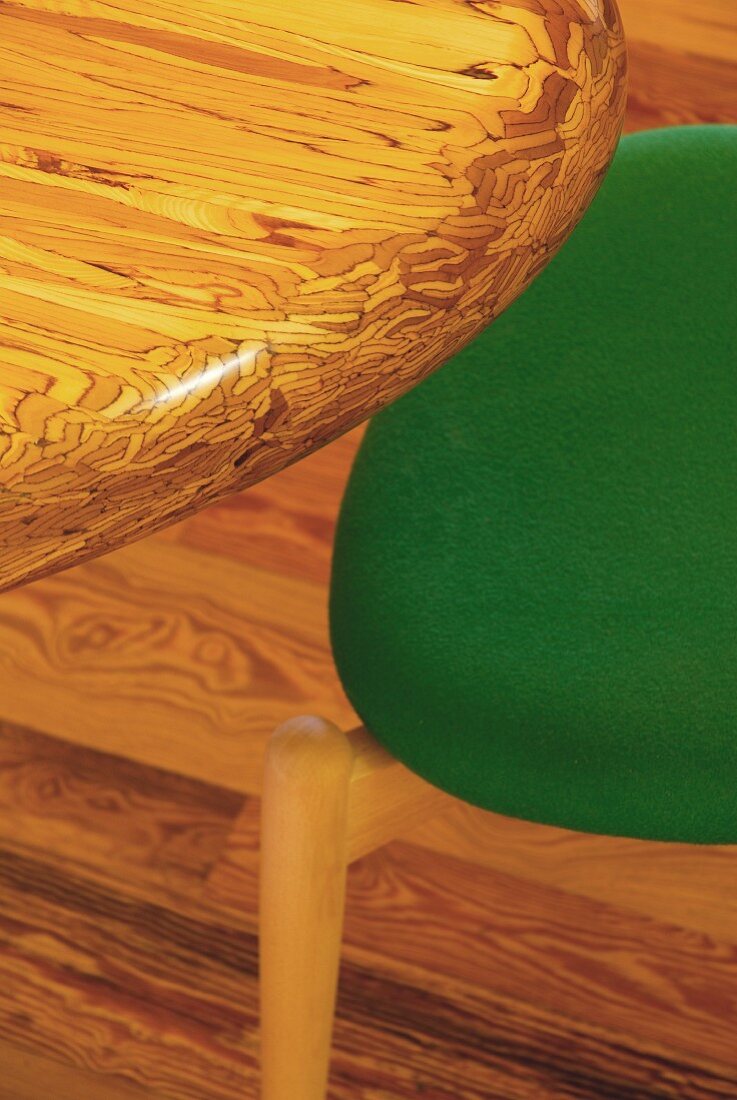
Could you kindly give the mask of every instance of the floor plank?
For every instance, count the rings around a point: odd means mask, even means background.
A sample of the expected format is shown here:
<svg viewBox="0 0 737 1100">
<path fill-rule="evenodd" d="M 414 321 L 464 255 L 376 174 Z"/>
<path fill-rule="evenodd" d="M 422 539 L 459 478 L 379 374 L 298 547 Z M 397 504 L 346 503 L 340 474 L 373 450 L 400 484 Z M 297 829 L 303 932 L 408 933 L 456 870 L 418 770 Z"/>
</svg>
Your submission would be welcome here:
<svg viewBox="0 0 737 1100">
<path fill-rule="evenodd" d="M 104 1092 L 104 1100 L 153 1100 L 153 1094 L 116 1082 L 109 1074 L 102 1076 L 86 1070 L 80 1066 L 73 1066 L 41 1057 L 34 1052 L 0 1040 L 0 1064 L 2 1068 L 3 1100 L 39 1100 L 39 1087 L 42 1082 L 45 1096 L 53 1096 L 54 1100 L 78 1100 L 82 1097 L 102 1097 Z"/>
<path fill-rule="evenodd" d="M 338 683 L 329 649 L 325 588 L 296 576 L 283 575 L 164 539 L 150 539 L 73 570 L 3 595 L 0 605 L 0 669 L 3 675 L 2 715 L 9 721 L 83 745 L 184 774 L 239 791 L 258 790 L 265 740 L 278 723 L 302 712 L 317 713 L 346 726 L 357 721 Z"/>
<path fill-rule="evenodd" d="M 451 876 L 447 862 L 435 876 L 436 889 L 417 888 L 419 850 L 399 847 L 381 857 L 387 881 L 378 895 L 369 881 L 377 876 L 376 860 L 365 860 L 351 889 L 348 936 L 339 1003 L 333 1096 L 338 1100 L 384 1100 L 429 1095 L 435 1100 L 527 1099 L 533 1097 L 730 1097 L 737 1086 L 737 1070 L 716 1027 L 710 1048 L 692 1053 L 666 1030 L 665 1036 L 618 1031 L 601 1005 L 617 997 L 617 984 L 600 978 L 595 1015 L 580 1010 L 580 981 L 563 997 L 570 963 L 560 975 L 547 947 L 556 937 L 545 914 L 497 877 L 498 908 L 485 919 L 499 941 L 491 961 L 483 944 L 473 967 L 466 928 L 464 978 L 446 958 L 440 968 L 407 946 L 417 940 L 417 928 L 454 915 L 439 899 Z M 3 911 L 0 923 L 0 1012 L 4 1043 L 29 1048 L 42 1059 L 79 1066 L 84 1072 L 142 1088 L 145 1093 L 198 1100 L 256 1097 L 256 936 L 244 922 L 185 901 L 177 911 L 152 903 L 124 887 L 113 889 L 83 874 L 53 873 L 44 861 L 6 855 L 0 862 Z M 638 936 L 606 960 L 607 928 L 598 939 L 593 928 L 575 950 L 603 951 L 601 965 L 606 974 L 631 964 L 615 955 L 648 957 L 651 945 Z M 566 952 L 582 934 L 567 901 L 559 915 Z M 642 992 L 643 1014 L 663 1015 L 671 990 L 663 980 L 660 1010 L 653 995 Z M 534 979 L 535 997 L 520 998 L 514 971 L 521 966 L 528 987 Z M 702 1040 L 698 998 L 688 1014 Z M 396 942 L 397 916 L 405 934 Z M 448 926 L 443 933 L 443 956 L 447 954 Z M 519 962 L 531 950 L 529 964 Z"/>
<path fill-rule="evenodd" d="M 675 51 L 683 56 L 685 66 L 694 54 L 732 63 L 737 59 L 737 25 L 733 0 L 699 0 L 698 4 L 685 0 L 617 0 L 623 16 L 626 35 L 630 43 L 647 43 Z M 709 84 L 699 87 L 698 96 L 699 100 L 708 100 L 711 94 Z"/>
<path fill-rule="evenodd" d="M 671 917 L 656 918 L 621 903 L 616 891 L 597 897 L 556 882 L 537 881 L 448 853 L 397 842 L 350 867 L 345 942 L 356 949 L 368 944 L 383 957 L 470 984 L 476 983 L 510 997 L 530 989 L 538 1006 L 615 1031 L 650 1040 L 690 1058 L 706 1057 L 733 1070 L 737 1096 L 737 1049 L 733 1040 L 737 1013 L 737 925 L 722 940 L 680 925 Z M 258 867 L 258 805 L 254 802 L 240 815 L 235 842 L 209 877 L 205 895 L 222 908 L 255 910 Z"/>
<path fill-rule="evenodd" d="M 618 907 L 728 942 L 737 942 L 737 846 L 703 847 L 694 845 L 653 843 L 624 838 L 596 837 L 509 819 L 471 807 L 459 805 L 450 815 L 430 821 L 414 831 L 406 838 L 435 852 L 458 856 L 471 863 L 556 887 L 597 900 L 615 901 Z M 227 847 L 223 854 L 223 872 L 227 858 Z"/>
<path fill-rule="evenodd" d="M 136 895 L 120 884 L 115 888 L 81 873 L 53 867 L 45 860 L 4 852 L 0 856 L 0 1026 L 3 1041 L 30 1047 L 43 1057 L 64 1062 L 165 1095 L 229 1100 L 256 1078 L 256 933 L 242 932 L 225 923 L 188 912 L 186 904 L 163 906 Z"/>
<path fill-rule="evenodd" d="M 131 759 L 94 750 L 0 721 L 0 836 L 4 847 L 37 848 L 47 856 L 96 867 L 118 868 L 124 877 L 134 872 L 138 879 L 180 890 L 199 890 L 223 853 L 245 801 L 241 795 L 183 775 L 144 766 Z"/>
<path fill-rule="evenodd" d="M 671 49 L 656 42 L 633 41 L 629 49 L 630 88 L 627 130 L 632 131 L 678 125 L 729 123 L 737 122 L 737 66 L 733 58 L 729 60 Z"/>
</svg>

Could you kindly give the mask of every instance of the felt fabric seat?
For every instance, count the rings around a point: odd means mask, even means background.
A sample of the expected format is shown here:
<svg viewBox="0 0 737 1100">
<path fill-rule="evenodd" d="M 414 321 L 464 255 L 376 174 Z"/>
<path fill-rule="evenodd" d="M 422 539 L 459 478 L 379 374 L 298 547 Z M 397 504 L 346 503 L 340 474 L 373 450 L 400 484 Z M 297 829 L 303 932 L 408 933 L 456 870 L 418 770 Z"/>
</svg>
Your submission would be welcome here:
<svg viewBox="0 0 737 1100">
<path fill-rule="evenodd" d="M 585 831 L 705 843 L 737 841 L 737 129 L 711 125 L 627 136 L 597 198 L 573 237 L 519 302 L 436 374 L 374 419 L 357 456 L 342 507 L 335 545 L 331 597 L 331 631 L 335 660 L 348 696 L 370 731 L 412 770 L 458 797 L 500 813 Z"/>
</svg>

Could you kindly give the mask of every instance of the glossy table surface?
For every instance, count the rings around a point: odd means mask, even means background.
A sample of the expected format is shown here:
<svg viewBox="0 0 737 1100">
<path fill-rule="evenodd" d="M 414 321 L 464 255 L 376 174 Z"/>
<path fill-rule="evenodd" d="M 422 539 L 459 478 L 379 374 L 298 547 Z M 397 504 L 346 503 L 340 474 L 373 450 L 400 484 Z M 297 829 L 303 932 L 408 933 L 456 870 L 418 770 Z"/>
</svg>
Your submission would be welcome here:
<svg viewBox="0 0 737 1100">
<path fill-rule="evenodd" d="M 0 588 L 9 587 L 125 544 L 277 471 L 369 416 L 435 368 L 515 299 L 566 237 L 585 209 L 611 157 L 624 113 L 625 57 L 621 24 L 612 0 L 349 0 L 337 7 L 322 0 L 190 0 L 184 5 L 145 0 L 5 0 L 0 5 Z"/>
</svg>

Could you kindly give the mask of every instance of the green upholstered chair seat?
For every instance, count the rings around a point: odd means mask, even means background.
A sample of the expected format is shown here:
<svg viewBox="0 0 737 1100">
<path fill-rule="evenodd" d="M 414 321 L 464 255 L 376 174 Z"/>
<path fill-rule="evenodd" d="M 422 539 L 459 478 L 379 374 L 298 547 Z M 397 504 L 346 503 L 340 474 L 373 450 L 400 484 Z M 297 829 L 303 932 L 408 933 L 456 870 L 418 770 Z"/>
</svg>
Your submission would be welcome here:
<svg viewBox="0 0 737 1100">
<path fill-rule="evenodd" d="M 737 127 L 680 128 L 625 138 L 599 195 L 572 239 L 517 304 L 434 376 L 373 420 L 357 458 L 342 507 L 335 548 L 331 600 L 331 630 L 336 663 L 350 700 L 373 734 L 413 770 L 461 799 L 502 813 L 586 831 L 708 843 L 737 841 Z"/>
</svg>

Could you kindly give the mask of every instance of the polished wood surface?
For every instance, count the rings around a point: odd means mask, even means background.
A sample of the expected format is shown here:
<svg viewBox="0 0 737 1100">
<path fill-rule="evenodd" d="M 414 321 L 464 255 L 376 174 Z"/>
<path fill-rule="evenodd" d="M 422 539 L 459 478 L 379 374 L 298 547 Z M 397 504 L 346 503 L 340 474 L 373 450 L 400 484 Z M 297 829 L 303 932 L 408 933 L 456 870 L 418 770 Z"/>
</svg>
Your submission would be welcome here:
<svg viewBox="0 0 737 1100">
<path fill-rule="evenodd" d="M 511 302 L 559 246 L 585 209 L 608 163 L 624 114 L 625 57 L 615 0 L 411 0 L 349 0 L 337 10 L 325 0 L 193 0 L 176 9 L 160 0 L 69 0 L 4 0 L 0 13 L 0 589 L 67 566 L 140 537 L 284 467 L 357 424 L 437 366 Z"/>
<path fill-rule="evenodd" d="M 256 901 L 260 773 L 265 745 L 273 727 L 296 713 L 318 712 L 347 729 L 355 719 L 332 670 L 327 640 L 326 587 L 334 517 L 360 431 L 354 431 L 292 468 L 134 546 L 0 597 L 0 757 L 0 1098 L 79 1100 L 256 1100 L 258 1093 Z M 463 808 L 449 818 L 416 828 L 410 838 L 358 861 L 349 871 L 345 963 L 338 1005 L 332 1100 L 733 1100 L 737 1093 L 737 849 L 702 849 L 585 836 L 518 823 Z M 627 127 L 737 120 L 737 17 L 731 0 L 621 0 L 632 67 Z"/>
<path fill-rule="evenodd" d="M 337 1020 L 332 1100 L 413 1100 L 423 1092 L 452 1100 L 731 1100 L 737 1090 L 734 865 L 737 852 L 613 842 L 604 851 L 596 838 L 523 827 L 494 818 L 478 846 L 446 851 L 426 833 L 358 861 L 349 871 L 344 962 Z M 223 789 L 83 749 L 4 728 L 0 772 L 0 1056 L 8 1049 L 13 1086 L 2 1100 L 35 1100 L 58 1075 L 60 1096 L 112 1098 L 129 1094 L 185 1100 L 256 1100 L 258 1079 L 256 914 L 258 799 L 234 800 Z M 236 821 L 242 842 L 251 841 L 227 867 L 223 859 Z M 664 910 L 657 918 L 648 911 L 648 897 Z M 442 823 L 451 839 L 457 822 Z M 516 867 L 505 866 L 512 848 Z"/>
</svg>

